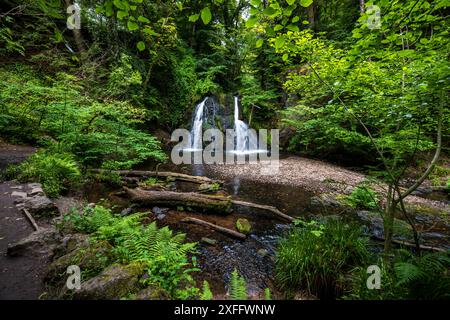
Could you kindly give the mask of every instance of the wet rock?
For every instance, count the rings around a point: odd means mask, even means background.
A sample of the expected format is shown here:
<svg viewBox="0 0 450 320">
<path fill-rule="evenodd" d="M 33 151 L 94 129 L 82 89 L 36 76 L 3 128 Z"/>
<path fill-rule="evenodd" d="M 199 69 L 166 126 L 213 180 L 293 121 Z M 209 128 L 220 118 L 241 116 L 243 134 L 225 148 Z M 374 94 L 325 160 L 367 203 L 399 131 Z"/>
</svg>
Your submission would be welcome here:
<svg viewBox="0 0 450 320">
<path fill-rule="evenodd" d="M 166 214 L 169 210 L 168 208 L 153 207 L 152 210 L 152 212 L 156 215 Z"/>
<path fill-rule="evenodd" d="M 81 284 L 81 289 L 74 292 L 73 297 L 74 299 L 87 300 L 116 300 L 121 298 L 140 289 L 139 278 L 143 271 L 143 266 L 139 264 L 131 264 L 126 266 L 120 265 L 114 265 L 110 266 L 104 270 L 97 276 Z M 149 296 L 151 296 L 148 291 Z"/>
<path fill-rule="evenodd" d="M 132 214 L 133 210 L 133 209 L 129 207 L 130 208 L 126 208 L 122 210 L 120 214 L 122 215 L 120 216 L 127 216 Z"/>
<path fill-rule="evenodd" d="M 79 248 L 88 247 L 89 243 L 89 236 L 85 234 L 77 233 L 75 234 L 71 234 L 67 235 L 62 239 L 60 244 L 57 249 L 55 256 L 60 257 L 69 253 Z"/>
<path fill-rule="evenodd" d="M 258 255 L 263 258 L 269 255 L 269 252 L 265 249 L 259 249 L 257 252 Z"/>
<path fill-rule="evenodd" d="M 318 196 L 312 197 L 310 200 L 310 204 L 309 208 L 312 213 L 329 214 L 343 214 L 354 213 L 355 210 L 351 207 L 344 203 L 343 199 L 344 197 L 343 195 L 332 193 L 325 193 Z"/>
<path fill-rule="evenodd" d="M 32 189 L 37 188 L 41 188 L 42 190 L 42 185 L 39 183 L 29 183 L 28 186 L 28 188 Z"/>
<path fill-rule="evenodd" d="M 59 213 L 58 209 L 54 203 L 50 199 L 45 196 L 35 196 L 30 198 L 26 198 L 24 202 L 24 206 L 33 216 L 40 217 L 51 217 L 56 215 Z"/>
<path fill-rule="evenodd" d="M 20 200 L 27 198 L 27 196 L 28 196 L 26 192 L 13 191 L 11 194 L 12 197 L 21 198 L 16 200 L 22 201 Z"/>
<path fill-rule="evenodd" d="M 157 286 L 152 285 L 142 290 L 135 295 L 135 300 L 170 300 L 170 295 L 163 289 Z"/>
<path fill-rule="evenodd" d="M 164 214 L 160 214 L 156 216 L 157 220 L 161 221 L 165 219 L 166 217 L 166 215 Z"/>
<path fill-rule="evenodd" d="M 42 228 L 34 232 L 27 237 L 23 239 L 16 243 L 8 245 L 7 252 L 8 255 L 13 257 L 16 256 L 31 256 L 43 258 L 48 259 L 52 257 L 58 245 L 60 240 L 60 236 L 57 230 L 53 226 L 48 228 Z"/>
<path fill-rule="evenodd" d="M 29 193 L 30 196 L 42 195 L 43 197 L 44 193 L 44 192 L 42 188 L 38 187 L 39 188 L 33 188 Z"/>
<path fill-rule="evenodd" d="M 236 223 L 236 227 L 238 231 L 244 234 L 248 234 L 251 232 L 252 228 L 251 224 L 250 223 L 247 219 L 243 218 L 239 218 Z"/>
<path fill-rule="evenodd" d="M 217 240 L 205 237 L 202 237 L 201 240 L 201 242 L 206 244 L 211 245 L 213 246 L 217 244 Z"/>
</svg>

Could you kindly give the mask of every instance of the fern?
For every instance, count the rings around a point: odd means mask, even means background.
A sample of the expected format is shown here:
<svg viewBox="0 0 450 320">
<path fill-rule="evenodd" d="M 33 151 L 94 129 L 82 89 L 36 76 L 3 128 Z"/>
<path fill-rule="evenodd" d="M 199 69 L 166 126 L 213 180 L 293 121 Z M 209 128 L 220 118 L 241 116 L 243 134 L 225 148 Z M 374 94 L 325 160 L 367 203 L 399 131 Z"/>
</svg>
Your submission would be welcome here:
<svg viewBox="0 0 450 320">
<path fill-rule="evenodd" d="M 213 295 L 210 289 L 209 283 L 205 280 L 204 282 L 203 280 L 203 289 L 202 293 L 200 297 L 200 300 L 211 300 L 213 299 Z"/>
<path fill-rule="evenodd" d="M 240 276 L 238 272 L 235 268 L 234 270 L 231 274 L 230 287 L 230 296 L 232 300 L 247 300 L 247 294 L 246 283 L 245 279 L 241 276 Z"/>
</svg>

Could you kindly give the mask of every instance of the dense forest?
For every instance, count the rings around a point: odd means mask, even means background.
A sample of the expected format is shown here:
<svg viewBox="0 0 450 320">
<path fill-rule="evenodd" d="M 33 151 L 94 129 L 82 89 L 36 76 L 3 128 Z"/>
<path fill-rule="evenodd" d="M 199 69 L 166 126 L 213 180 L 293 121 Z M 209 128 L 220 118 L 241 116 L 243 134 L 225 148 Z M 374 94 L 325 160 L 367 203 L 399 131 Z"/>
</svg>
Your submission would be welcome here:
<svg viewBox="0 0 450 320">
<path fill-rule="evenodd" d="M 0 0 L 0 209 L 0 299 L 123 299 L 127 300 L 312 299 L 384 300 L 397 299 L 450 299 L 450 107 L 449 0 L 97 0 Z M 240 132 L 244 134 L 245 156 L 251 153 L 249 129 L 278 129 L 280 159 L 276 175 L 260 174 L 261 164 L 174 165 L 170 153 L 177 142 L 171 135 L 178 128 L 190 130 L 193 140 L 197 131 L 234 129 L 238 145 Z"/>
</svg>

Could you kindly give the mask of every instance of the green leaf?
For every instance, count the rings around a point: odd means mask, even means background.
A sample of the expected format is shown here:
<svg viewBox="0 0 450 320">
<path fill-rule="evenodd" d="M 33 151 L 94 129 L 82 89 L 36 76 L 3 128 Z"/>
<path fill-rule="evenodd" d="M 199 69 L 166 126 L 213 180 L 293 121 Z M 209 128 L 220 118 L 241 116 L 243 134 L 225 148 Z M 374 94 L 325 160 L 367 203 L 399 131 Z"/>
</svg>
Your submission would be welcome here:
<svg viewBox="0 0 450 320">
<path fill-rule="evenodd" d="M 284 36 L 280 36 L 276 38 L 275 43 L 275 48 L 278 49 L 279 49 L 284 46 L 285 42 L 285 40 Z"/>
<path fill-rule="evenodd" d="M 150 23 L 150 20 L 143 16 L 139 16 L 138 19 L 138 21 L 145 23 Z"/>
<path fill-rule="evenodd" d="M 137 23 L 130 21 L 129 22 L 128 20 L 127 25 L 129 31 L 133 31 L 139 29 L 139 25 Z"/>
<path fill-rule="evenodd" d="M 293 5 L 296 1 L 297 0 L 286 0 L 286 1 L 289 5 Z"/>
<path fill-rule="evenodd" d="M 258 39 L 256 43 L 256 48 L 258 48 L 262 47 L 263 43 L 264 45 L 264 40 L 262 39 Z"/>
<path fill-rule="evenodd" d="M 141 51 L 145 50 L 146 46 L 144 42 L 142 41 L 141 41 L 137 43 L 137 47 L 139 51 Z"/>
<path fill-rule="evenodd" d="M 301 0 L 300 3 L 301 6 L 305 7 L 309 7 L 313 2 L 313 0 Z"/>
<path fill-rule="evenodd" d="M 201 16 L 202 20 L 205 25 L 209 24 L 210 20 L 211 22 L 212 16 L 211 12 L 209 8 L 210 7 L 205 7 L 201 12 Z"/>
<path fill-rule="evenodd" d="M 125 17 L 129 15 L 129 13 L 125 11 L 118 11 L 117 13 L 117 17 L 120 21 L 121 20 Z"/>
<path fill-rule="evenodd" d="M 247 28 L 251 28 L 255 26 L 255 25 L 258 21 L 258 17 L 256 16 L 252 16 L 247 20 L 246 25 Z"/>
<path fill-rule="evenodd" d="M 189 18 L 190 23 L 191 22 L 195 22 L 198 21 L 198 20 L 200 16 L 199 14 L 193 14 L 195 15 L 191 15 Z"/>
<path fill-rule="evenodd" d="M 126 5 L 120 0 L 114 0 L 113 2 L 115 7 L 117 7 L 117 8 L 122 10 L 126 10 Z"/>
</svg>

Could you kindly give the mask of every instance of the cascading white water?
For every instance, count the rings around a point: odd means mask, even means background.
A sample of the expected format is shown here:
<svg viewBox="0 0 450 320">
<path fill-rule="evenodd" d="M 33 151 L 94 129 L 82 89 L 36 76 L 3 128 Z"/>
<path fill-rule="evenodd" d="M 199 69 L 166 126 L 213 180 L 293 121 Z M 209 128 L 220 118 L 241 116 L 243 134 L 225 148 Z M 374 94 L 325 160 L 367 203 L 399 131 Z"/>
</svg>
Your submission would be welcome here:
<svg viewBox="0 0 450 320">
<path fill-rule="evenodd" d="M 193 125 L 192 125 L 190 138 L 191 138 L 190 144 L 192 151 L 194 151 L 201 150 L 203 146 L 202 145 L 203 125 L 204 115 L 205 104 L 209 98 L 207 97 L 199 104 L 196 107 L 195 113 L 193 121 Z"/>
<path fill-rule="evenodd" d="M 253 152 L 257 150 L 257 138 L 254 131 L 250 130 L 248 125 L 244 122 L 239 119 L 239 101 L 238 97 L 234 97 L 234 129 L 236 134 L 236 138 L 235 153 L 249 153 Z"/>
</svg>

